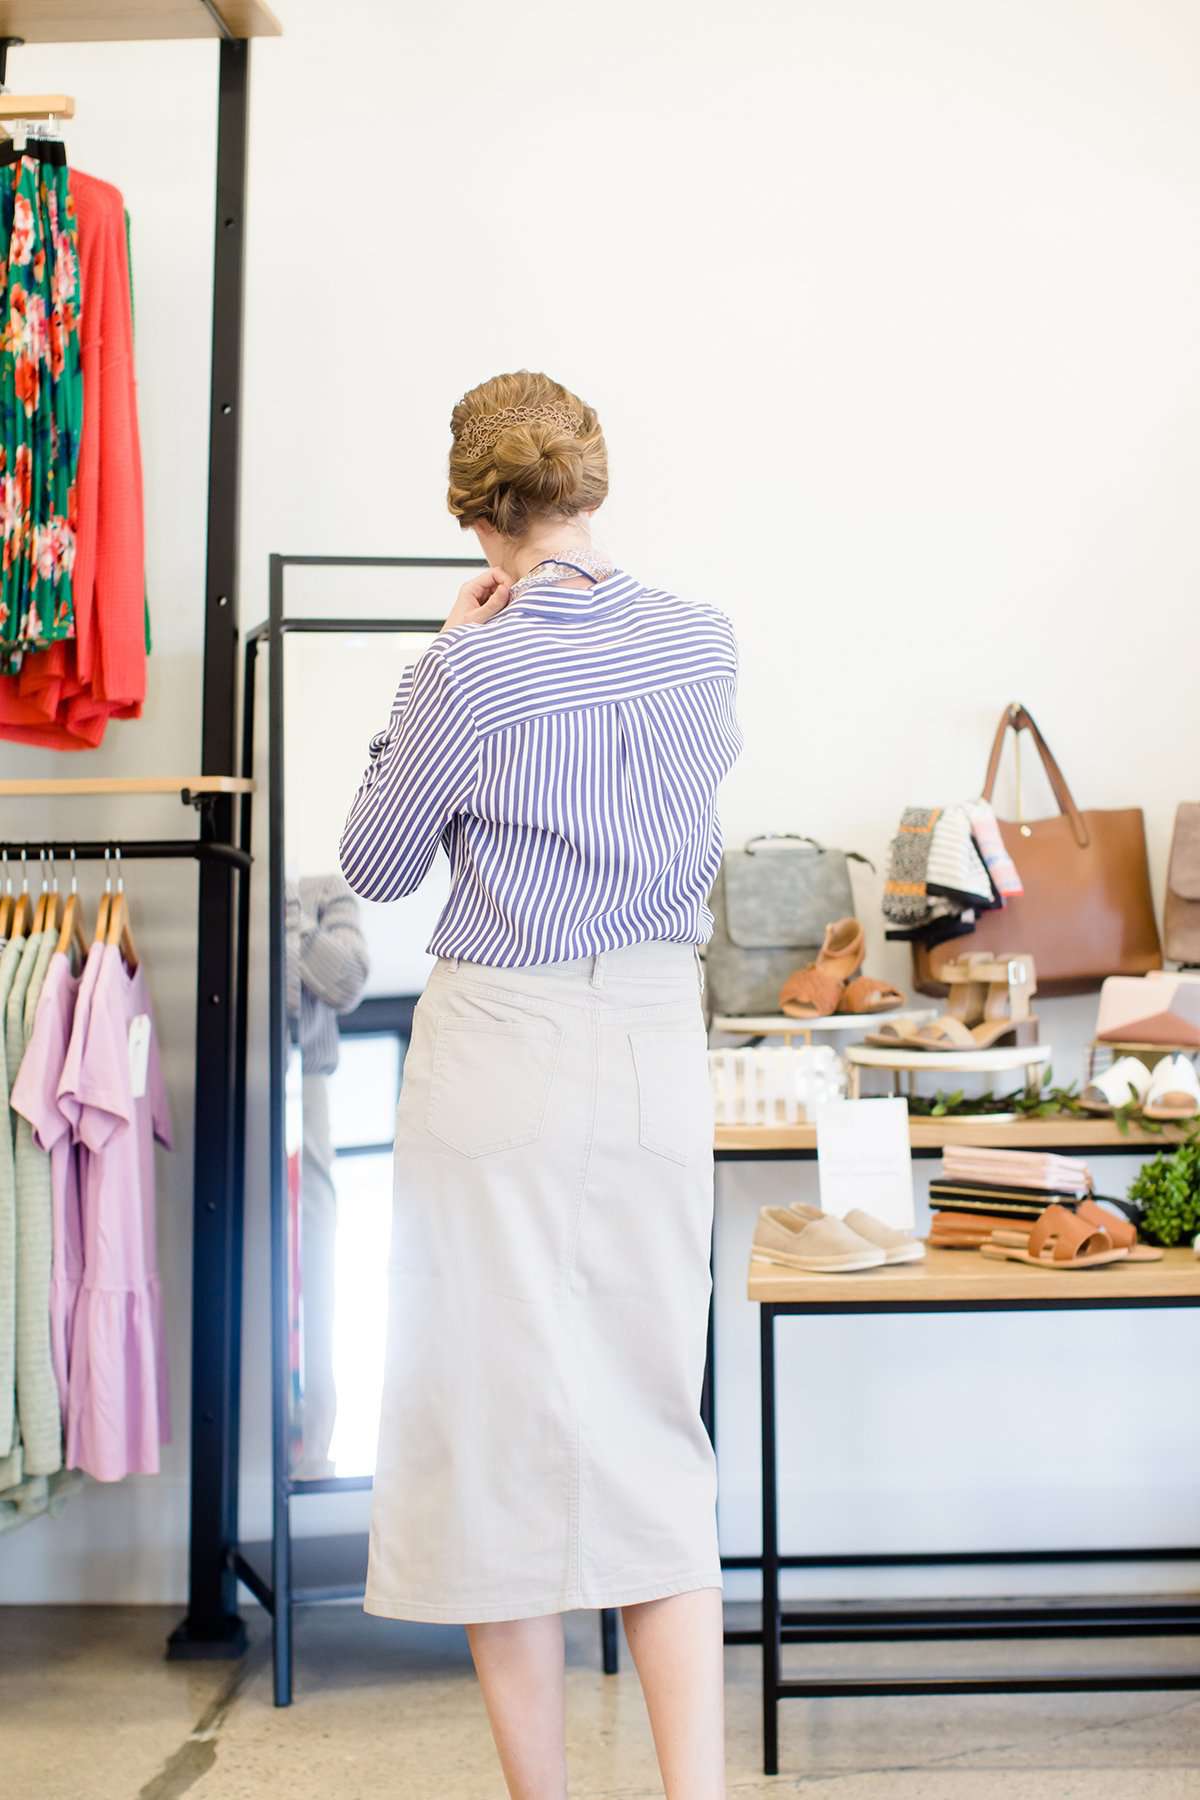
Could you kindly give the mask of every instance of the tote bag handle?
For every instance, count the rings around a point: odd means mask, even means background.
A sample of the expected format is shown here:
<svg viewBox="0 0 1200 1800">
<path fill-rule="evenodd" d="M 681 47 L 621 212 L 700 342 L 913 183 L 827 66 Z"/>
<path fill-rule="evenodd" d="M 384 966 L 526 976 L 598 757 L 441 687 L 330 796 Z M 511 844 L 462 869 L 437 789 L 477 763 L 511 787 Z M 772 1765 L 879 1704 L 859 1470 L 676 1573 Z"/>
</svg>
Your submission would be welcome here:
<svg viewBox="0 0 1200 1800">
<path fill-rule="evenodd" d="M 992 746 L 981 798 L 991 803 L 1007 732 L 1011 729 L 1015 734 L 1025 729 L 1030 732 L 1060 811 L 1070 822 L 1075 839 L 1081 849 L 1089 846 L 1090 836 L 1060 768 L 1032 716 L 1021 703 L 1012 703 L 1001 717 Z"/>
</svg>

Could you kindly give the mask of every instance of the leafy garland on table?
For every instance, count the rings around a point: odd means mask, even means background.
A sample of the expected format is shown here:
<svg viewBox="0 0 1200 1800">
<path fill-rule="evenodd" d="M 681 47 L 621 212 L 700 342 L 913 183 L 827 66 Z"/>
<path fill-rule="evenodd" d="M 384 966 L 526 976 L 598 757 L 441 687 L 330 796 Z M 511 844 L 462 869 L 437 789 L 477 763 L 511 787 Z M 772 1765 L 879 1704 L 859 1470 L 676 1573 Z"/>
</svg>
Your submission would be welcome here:
<svg viewBox="0 0 1200 1800">
<path fill-rule="evenodd" d="M 1053 1086 L 1053 1071 L 1047 1068 L 1039 1088 L 1024 1087 L 1007 1096 L 989 1095 L 968 1098 L 962 1089 L 947 1093 L 939 1090 L 932 1096 L 908 1096 L 908 1107 L 913 1116 L 934 1118 L 1016 1113 L 1025 1119 L 1067 1115 L 1086 1116 L 1087 1111 L 1078 1100 L 1075 1087 L 1063 1088 Z"/>
<path fill-rule="evenodd" d="M 1065 1088 L 1053 1086 L 1053 1071 L 1048 1068 L 1038 1089 L 1024 1087 L 1004 1096 L 991 1095 L 967 1097 L 962 1089 L 947 1093 L 939 1090 L 932 1096 L 908 1096 L 908 1105 L 911 1116 L 935 1118 L 1015 1113 L 1022 1118 L 1043 1118 L 1069 1116 L 1093 1118 L 1097 1116 L 1079 1102 L 1075 1084 Z M 1135 1097 L 1113 1110 L 1111 1117 L 1119 1132 L 1127 1137 L 1132 1127 L 1150 1136 L 1163 1136 L 1166 1129 L 1165 1122 L 1145 1117 Z M 1178 1140 L 1181 1146 L 1200 1146 L 1200 1121 L 1198 1117 Z"/>
</svg>

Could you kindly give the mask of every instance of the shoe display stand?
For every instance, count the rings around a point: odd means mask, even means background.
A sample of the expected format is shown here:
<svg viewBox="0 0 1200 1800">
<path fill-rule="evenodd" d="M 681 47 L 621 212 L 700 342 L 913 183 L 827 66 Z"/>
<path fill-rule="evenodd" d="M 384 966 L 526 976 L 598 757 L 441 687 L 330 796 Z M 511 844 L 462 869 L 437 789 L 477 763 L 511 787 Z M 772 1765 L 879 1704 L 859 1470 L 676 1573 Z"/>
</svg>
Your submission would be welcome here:
<svg viewBox="0 0 1200 1800">
<path fill-rule="evenodd" d="M 849 1098 L 861 1098 L 861 1073 L 864 1068 L 892 1071 L 894 1091 L 898 1094 L 915 1091 L 915 1076 L 932 1071 L 993 1075 L 1004 1072 L 1023 1071 L 1028 1089 L 1036 1090 L 1041 1087 L 1046 1071 L 1052 1064 L 1052 1047 L 1045 1044 L 979 1050 L 920 1051 L 901 1048 L 850 1045 L 843 1054 L 848 1065 Z"/>
<path fill-rule="evenodd" d="M 786 1048 L 796 1039 L 806 1047 L 811 1046 L 814 1033 L 828 1033 L 865 1032 L 876 1028 L 880 1020 L 892 1015 L 875 1013 L 871 1014 L 840 1014 L 811 1018 L 799 1018 L 783 1014 L 751 1016 L 715 1015 L 710 1024 L 710 1032 L 741 1036 L 781 1038 Z M 918 1022 L 936 1017 L 936 1009 L 904 1012 L 906 1017 Z"/>
<path fill-rule="evenodd" d="M 809 1275 L 751 1262 L 746 1293 L 760 1308 L 762 1519 L 763 1628 L 738 1639 L 761 1642 L 764 1773 L 778 1773 L 778 1705 L 786 1698 L 1199 1689 L 1200 1669 L 1195 1663 L 1158 1671 L 1145 1660 L 1107 1673 L 1064 1660 L 1039 1673 L 1023 1649 L 1010 1672 L 964 1674 L 959 1646 L 962 1642 L 1052 1643 L 1192 1635 L 1200 1631 L 1200 1605 L 1194 1597 L 1055 1600 L 898 1601 L 887 1607 L 814 1602 L 783 1605 L 779 1590 L 781 1569 L 1169 1562 L 1200 1559 L 1197 1547 L 1098 1547 L 839 1555 L 781 1554 L 778 1539 L 778 1479 L 775 1323 L 781 1317 L 883 1316 L 1106 1311 L 1200 1307 L 1200 1260 L 1189 1249 L 1168 1250 L 1161 1262 L 1129 1264 L 1092 1275 L 1027 1268 L 960 1250 L 930 1249 L 924 1262 L 837 1276 Z M 952 1643 L 946 1674 L 845 1675 L 781 1674 L 782 1644 L 917 1644 Z M 791 1469 L 819 1464 L 820 1447 L 811 1440 L 808 1423 L 793 1416 L 785 1420 L 784 1464 Z M 795 1445 L 804 1432 L 804 1456 L 797 1462 Z M 820 1359 L 820 1346 L 808 1345 L 808 1359 Z"/>
</svg>

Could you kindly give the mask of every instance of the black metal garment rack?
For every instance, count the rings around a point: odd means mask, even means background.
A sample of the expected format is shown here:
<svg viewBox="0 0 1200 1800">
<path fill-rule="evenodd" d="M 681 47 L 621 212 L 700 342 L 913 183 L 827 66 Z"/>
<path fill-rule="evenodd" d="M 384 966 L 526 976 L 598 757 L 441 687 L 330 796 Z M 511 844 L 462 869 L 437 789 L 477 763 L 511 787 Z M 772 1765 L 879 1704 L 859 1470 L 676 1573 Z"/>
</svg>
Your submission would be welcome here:
<svg viewBox="0 0 1200 1800">
<path fill-rule="evenodd" d="M 214 860 L 201 862 L 198 931 L 192 1287 L 191 1464 L 188 1612 L 167 1641 L 169 1657 L 240 1656 L 247 1642 L 227 1553 L 236 1539 L 240 1370 L 240 1281 L 244 1176 L 246 1014 L 250 881 L 241 881 L 236 912 L 227 874 Z M 216 10 L 220 31 L 219 69 L 201 763 L 206 775 L 232 771 L 237 757 L 238 608 L 237 601 L 246 158 L 249 43 L 233 37 Z M 235 806 L 231 797 L 212 809 L 212 836 L 233 842 Z M 250 799 L 240 801 L 239 848 L 249 855 Z"/>
<path fill-rule="evenodd" d="M 267 653 L 268 774 L 270 1211 L 272 1420 L 272 1534 L 267 1542 L 244 1544 L 231 1536 L 228 1565 L 270 1615 L 272 1623 L 275 1704 L 290 1705 L 293 1692 L 292 1616 L 295 1606 L 362 1595 L 367 1543 L 363 1534 L 292 1540 L 291 1501 L 312 1494 L 370 1489 L 370 1474 L 294 1482 L 289 1465 L 288 1260 L 288 1203 L 284 1100 L 288 1045 L 283 898 L 285 876 L 284 639 L 296 634 L 430 634 L 440 630 L 443 621 L 285 615 L 285 573 L 290 566 L 356 569 L 479 568 L 479 559 L 448 558 L 271 556 L 268 618 L 245 635 L 242 775 L 251 778 L 255 763 L 256 671 L 260 647 Z M 232 1331 L 240 1331 L 240 1305 L 236 1305 Z M 240 1300 L 240 1271 L 231 1292 Z"/>
<path fill-rule="evenodd" d="M 193 839 L 138 839 L 121 834 L 118 847 L 128 860 L 193 859 L 198 865 L 197 1019 L 196 1023 L 191 1448 L 191 1521 L 187 1615 L 169 1639 L 168 1654 L 180 1658 L 239 1655 L 246 1643 L 228 1552 L 236 1537 L 239 1276 L 242 1214 L 250 796 L 231 775 L 237 763 L 238 641 L 237 574 L 245 194 L 249 39 L 281 29 L 263 0 L 144 0 L 134 9 L 101 0 L 65 15 L 42 0 L 8 0 L 3 9 L 4 47 L 76 38 L 84 42 L 190 38 L 219 42 L 218 107 L 203 669 L 201 780 L 175 789 L 199 812 L 199 835 Z M 9 795 L 137 791 L 136 781 L 5 783 Z M 67 840 L 60 843 L 29 842 L 28 852 L 96 860 L 118 845 Z"/>
</svg>

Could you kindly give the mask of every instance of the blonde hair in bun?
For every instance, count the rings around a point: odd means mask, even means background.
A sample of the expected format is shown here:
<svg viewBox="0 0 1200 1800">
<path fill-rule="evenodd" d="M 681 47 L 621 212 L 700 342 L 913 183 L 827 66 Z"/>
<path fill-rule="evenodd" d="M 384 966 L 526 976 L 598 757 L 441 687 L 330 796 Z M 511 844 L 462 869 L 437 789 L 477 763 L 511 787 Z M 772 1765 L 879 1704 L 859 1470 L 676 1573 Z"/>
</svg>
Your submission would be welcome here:
<svg viewBox="0 0 1200 1800">
<path fill-rule="evenodd" d="M 607 447 L 594 409 L 545 374 L 524 370 L 492 378 L 469 391 L 454 408 L 451 419 L 452 443 L 449 459 L 448 508 L 464 527 L 482 520 L 506 538 L 521 539 L 540 518 L 568 516 L 597 507 L 608 493 Z"/>
</svg>

